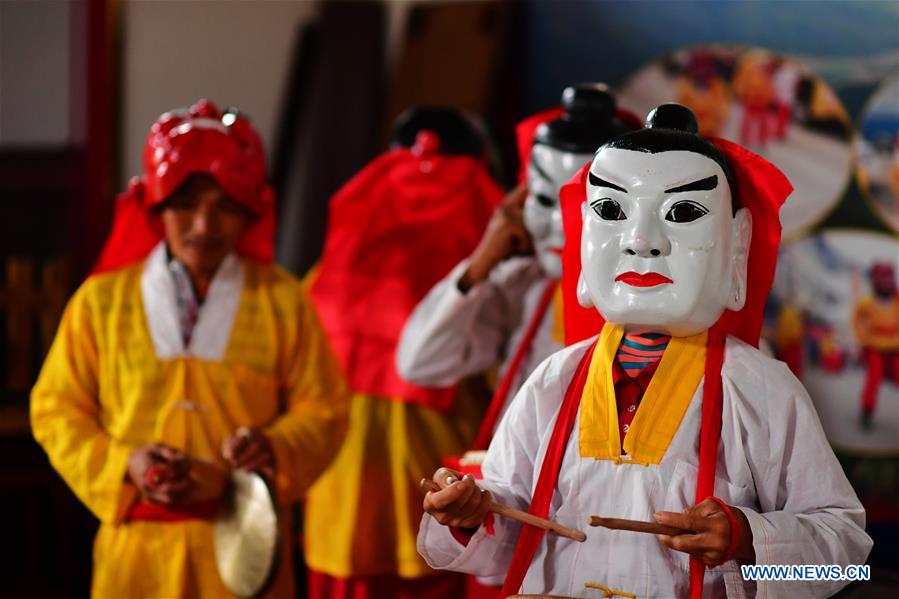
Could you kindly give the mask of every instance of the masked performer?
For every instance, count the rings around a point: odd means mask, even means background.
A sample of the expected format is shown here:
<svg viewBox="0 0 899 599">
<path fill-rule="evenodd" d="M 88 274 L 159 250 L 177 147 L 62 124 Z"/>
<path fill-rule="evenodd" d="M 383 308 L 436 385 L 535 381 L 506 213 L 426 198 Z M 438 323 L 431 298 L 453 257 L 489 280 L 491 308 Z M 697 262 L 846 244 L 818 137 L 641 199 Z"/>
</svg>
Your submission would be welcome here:
<svg viewBox="0 0 899 599">
<path fill-rule="evenodd" d="M 418 482 L 440 464 L 443 455 L 460 452 L 472 441 L 481 413 L 473 397 L 454 387 L 422 387 L 403 381 L 396 372 L 394 355 L 403 323 L 426 292 L 475 246 L 502 194 L 486 169 L 482 136 L 469 119 L 456 111 L 440 109 L 415 109 L 402 115 L 394 133 L 395 147 L 372 161 L 331 199 L 328 231 L 322 261 L 310 277 L 311 295 L 353 390 L 348 438 L 334 464 L 311 490 L 306 508 L 305 541 L 310 597 L 333 599 L 460 597 L 464 577 L 433 572 L 416 552 L 415 535 L 422 512 Z"/>
<path fill-rule="evenodd" d="M 266 183 L 265 155 L 259 136 L 246 119 L 233 110 L 223 112 L 205 100 L 188 109 L 164 113 L 151 128 L 144 150 L 144 174 L 119 198 L 113 228 L 96 269 L 72 297 L 32 395 L 31 410 L 33 433 L 60 474 L 101 523 L 94 545 L 93 596 L 100 597 L 230 597 L 215 568 L 211 519 L 216 515 L 223 485 L 221 472 L 233 467 L 267 474 L 281 506 L 300 498 L 337 452 L 347 424 L 346 385 L 300 282 L 273 264 L 273 195 Z M 293 596 L 290 554 L 283 552 L 268 595 Z M 282 539 L 292 530 L 286 517 L 282 519 Z"/>
<path fill-rule="evenodd" d="M 574 340 L 601 331 L 553 355 L 535 370 L 514 400 L 487 453 L 480 488 L 468 476 L 426 496 L 418 548 L 432 566 L 487 575 L 508 572 L 502 593 L 526 592 L 588 597 L 587 583 L 611 596 L 670 597 L 736 597 L 756 590 L 759 596 L 827 596 L 846 582 L 747 582 L 741 578 L 737 564 L 861 564 L 872 546 L 864 530 L 864 512 L 826 440 L 808 395 L 786 367 L 756 350 L 764 302 L 772 282 L 780 231 L 777 211 L 791 189 L 783 175 L 763 159 L 731 143 L 698 137 L 695 118 L 685 106 L 663 105 L 648 115 L 647 128 L 610 141 L 561 193 L 567 238 L 562 284 L 593 311 L 566 303 L 566 330 Z M 593 515 L 659 522 L 686 530 L 691 534 L 658 537 L 602 528 L 590 529 L 583 544 L 485 512 L 489 498 L 578 529 Z"/>
<path fill-rule="evenodd" d="M 878 393 L 884 378 L 899 385 L 899 294 L 897 290 L 895 269 L 890 263 L 876 263 L 869 272 L 873 295 L 863 299 L 856 305 L 853 315 L 853 326 L 856 336 L 863 351 L 867 372 L 862 394 L 861 411 L 861 423 L 864 428 L 871 428 L 873 415 L 877 403 Z"/>
<path fill-rule="evenodd" d="M 545 358 L 563 347 L 561 292 L 558 281 L 561 276 L 561 253 L 564 241 L 558 189 L 589 160 L 601 143 L 633 128 L 616 117 L 616 101 L 603 84 L 568 87 L 562 97 L 563 110 L 544 111 L 522 122 L 517 129 L 522 166 L 526 171 L 527 189 L 521 188 L 511 193 L 493 216 L 477 248 L 430 291 L 414 311 L 404 329 L 397 355 L 398 372 L 406 379 L 422 385 L 448 386 L 471 374 L 486 371 L 500 359 L 504 361 L 493 400 L 473 446 L 475 450 L 486 450 L 501 415 L 530 372 Z"/>
</svg>

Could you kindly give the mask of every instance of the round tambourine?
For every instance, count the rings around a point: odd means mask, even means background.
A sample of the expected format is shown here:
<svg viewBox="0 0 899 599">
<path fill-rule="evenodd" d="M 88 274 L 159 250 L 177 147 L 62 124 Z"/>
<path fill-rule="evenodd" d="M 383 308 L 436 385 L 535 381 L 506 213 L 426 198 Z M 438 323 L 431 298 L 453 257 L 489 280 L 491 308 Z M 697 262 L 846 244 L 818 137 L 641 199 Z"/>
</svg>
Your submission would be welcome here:
<svg viewBox="0 0 899 599">
<path fill-rule="evenodd" d="M 277 510 L 273 495 L 266 481 L 257 474 L 234 470 L 230 476 L 229 487 L 225 494 L 225 498 L 214 523 L 214 543 L 216 564 L 221 578 L 227 588 L 237 596 L 247 598 L 261 594 L 270 582 L 276 569 L 279 541 L 279 530 Z"/>
</svg>

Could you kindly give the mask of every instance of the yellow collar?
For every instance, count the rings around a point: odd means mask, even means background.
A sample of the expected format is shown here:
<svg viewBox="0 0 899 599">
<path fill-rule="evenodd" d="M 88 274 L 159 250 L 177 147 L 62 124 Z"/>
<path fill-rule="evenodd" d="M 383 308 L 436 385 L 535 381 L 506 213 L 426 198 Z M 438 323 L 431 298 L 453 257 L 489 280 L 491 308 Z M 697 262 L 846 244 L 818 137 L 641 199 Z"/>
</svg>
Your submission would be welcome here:
<svg viewBox="0 0 899 599">
<path fill-rule="evenodd" d="M 564 315 L 563 302 L 562 283 L 557 285 L 552 302 L 552 338 L 560 344 L 564 344 Z"/>
<path fill-rule="evenodd" d="M 624 332 L 623 326 L 606 323 L 601 332 L 590 365 L 580 405 L 579 448 L 581 457 L 589 457 L 621 463 L 658 464 L 664 455 L 704 374 L 707 339 L 707 332 L 688 337 L 672 337 L 641 401 L 624 442 L 626 457 L 622 459 L 616 399 L 612 373 L 612 363 Z"/>
</svg>

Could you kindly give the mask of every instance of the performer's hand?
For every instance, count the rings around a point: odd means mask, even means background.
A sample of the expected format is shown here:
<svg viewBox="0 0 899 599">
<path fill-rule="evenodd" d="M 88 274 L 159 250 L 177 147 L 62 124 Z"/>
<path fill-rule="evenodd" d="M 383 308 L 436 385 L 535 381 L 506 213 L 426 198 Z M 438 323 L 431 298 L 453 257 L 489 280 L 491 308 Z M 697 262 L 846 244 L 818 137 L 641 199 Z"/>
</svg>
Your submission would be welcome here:
<svg viewBox="0 0 899 599">
<path fill-rule="evenodd" d="M 481 240 L 471 256 L 469 267 L 460 280 L 458 286 L 464 293 L 475 284 L 486 279 L 492 269 L 501 261 L 515 255 L 527 255 L 533 252 L 532 241 L 523 223 L 523 205 L 528 193 L 527 188 L 523 183 L 511 191 L 493 213 Z"/>
<path fill-rule="evenodd" d="M 434 473 L 433 480 L 441 487 L 441 491 L 429 491 L 424 498 L 424 510 L 436 519 L 440 524 L 464 529 L 479 528 L 487 513 L 491 498 L 489 491 L 480 489 L 475 483 L 475 479 L 468 473 L 464 476 L 453 470 L 446 468 L 440 468 Z"/>
<path fill-rule="evenodd" d="M 267 436 L 259 430 L 241 427 L 223 442 L 222 449 L 222 456 L 232 467 L 251 472 L 259 472 L 271 480 L 274 470 L 274 453 L 270 442 Z"/>
<path fill-rule="evenodd" d="M 661 543 L 675 550 L 685 552 L 699 559 L 708 565 L 716 565 L 724 558 L 731 542 L 731 525 L 723 508 L 714 499 L 706 499 L 700 503 L 679 513 L 671 512 L 657 512 L 654 516 L 658 523 L 694 531 L 694 534 L 686 534 L 674 536 L 664 535 L 657 535 Z M 740 527 L 738 544 L 733 558 L 743 563 L 751 563 L 755 561 L 751 529 L 745 516 L 738 508 L 730 507 Z"/>
<path fill-rule="evenodd" d="M 129 458 L 127 474 L 129 478 L 147 501 L 164 505 L 175 505 L 185 502 L 192 485 L 187 458 L 181 451 L 159 443 L 142 446 L 134 450 Z"/>
</svg>

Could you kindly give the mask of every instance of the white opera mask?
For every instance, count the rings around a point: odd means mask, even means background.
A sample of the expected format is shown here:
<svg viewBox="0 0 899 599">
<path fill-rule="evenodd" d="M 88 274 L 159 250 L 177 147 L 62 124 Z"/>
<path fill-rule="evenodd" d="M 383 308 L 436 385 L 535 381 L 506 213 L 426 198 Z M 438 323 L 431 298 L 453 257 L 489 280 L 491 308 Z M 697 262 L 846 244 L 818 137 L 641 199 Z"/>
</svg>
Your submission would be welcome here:
<svg viewBox="0 0 899 599">
<path fill-rule="evenodd" d="M 561 278 L 561 253 L 565 238 L 563 229 L 559 195 L 560 188 L 582 167 L 592 159 L 592 154 L 581 154 L 566 152 L 542 143 L 537 143 L 533 146 L 527 173 L 528 194 L 524 206 L 523 218 L 525 226 L 532 238 L 535 254 L 542 269 L 551 278 Z"/>
<path fill-rule="evenodd" d="M 578 285 L 578 299 L 584 307 L 595 306 L 606 320 L 613 323 L 649 327 L 678 337 L 696 334 L 711 327 L 726 309 L 740 310 L 745 303 L 748 252 L 751 234 L 751 214 L 744 208 L 733 215 L 730 187 L 720 164 L 700 153 L 680 150 L 653 153 L 609 147 L 600 150 L 591 164 L 587 187 L 581 249 L 582 270 Z"/>
</svg>

